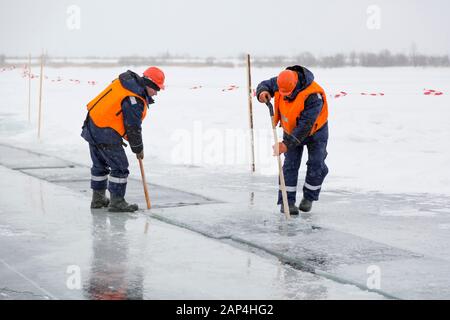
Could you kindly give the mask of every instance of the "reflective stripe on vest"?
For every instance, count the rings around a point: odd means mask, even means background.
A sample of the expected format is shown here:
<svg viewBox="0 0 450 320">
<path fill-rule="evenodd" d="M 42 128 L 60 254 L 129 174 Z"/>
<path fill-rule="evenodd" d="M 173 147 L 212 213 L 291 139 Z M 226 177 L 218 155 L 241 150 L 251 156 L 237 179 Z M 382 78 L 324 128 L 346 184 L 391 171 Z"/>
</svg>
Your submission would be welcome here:
<svg viewBox="0 0 450 320">
<path fill-rule="evenodd" d="M 320 94 L 323 101 L 323 107 L 310 133 L 311 136 L 322 127 L 328 121 L 328 105 L 326 95 L 322 87 L 319 86 L 316 82 L 312 82 L 310 86 L 299 92 L 295 99 L 292 101 L 285 101 L 279 92 L 275 92 L 275 114 L 274 118 L 275 124 L 280 123 L 286 133 L 290 134 L 297 125 L 297 121 L 304 109 L 306 99 L 312 94 Z"/>
<path fill-rule="evenodd" d="M 116 79 L 95 98 L 86 105 L 91 119 L 97 127 L 103 128 L 108 127 L 113 129 L 126 139 L 126 133 L 123 121 L 123 117 L 121 103 L 127 97 L 132 97 L 140 99 L 144 103 L 144 108 L 142 116 L 143 121 L 147 112 L 147 103 L 144 98 L 124 88 L 118 79 Z"/>
</svg>

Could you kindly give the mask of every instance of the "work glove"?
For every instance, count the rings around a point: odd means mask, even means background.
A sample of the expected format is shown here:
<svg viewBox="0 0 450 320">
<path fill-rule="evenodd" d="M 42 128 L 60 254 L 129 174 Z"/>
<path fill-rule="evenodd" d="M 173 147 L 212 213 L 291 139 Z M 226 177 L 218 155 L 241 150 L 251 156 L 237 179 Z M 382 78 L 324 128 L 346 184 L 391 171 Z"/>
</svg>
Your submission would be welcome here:
<svg viewBox="0 0 450 320">
<path fill-rule="evenodd" d="M 144 150 L 143 150 L 138 153 L 136 153 L 136 158 L 142 160 L 144 159 Z"/>
<path fill-rule="evenodd" d="M 287 146 L 282 142 L 279 142 L 278 145 L 279 151 L 278 149 L 279 153 L 277 155 L 276 150 L 277 152 L 276 147 L 276 145 L 273 145 L 273 154 L 274 156 L 278 156 L 279 155 L 287 152 L 288 150 Z"/>
<path fill-rule="evenodd" d="M 271 97 L 270 93 L 267 91 L 263 91 L 259 94 L 258 99 L 258 101 L 262 103 L 265 103 L 270 101 Z"/>
</svg>

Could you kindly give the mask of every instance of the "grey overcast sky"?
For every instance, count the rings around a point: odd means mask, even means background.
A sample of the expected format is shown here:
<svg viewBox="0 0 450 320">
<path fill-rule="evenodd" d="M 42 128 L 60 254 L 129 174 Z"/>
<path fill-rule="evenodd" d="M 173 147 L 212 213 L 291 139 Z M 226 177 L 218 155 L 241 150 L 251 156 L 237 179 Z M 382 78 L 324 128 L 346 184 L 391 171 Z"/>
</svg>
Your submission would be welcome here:
<svg viewBox="0 0 450 320">
<path fill-rule="evenodd" d="M 247 52 L 259 55 L 295 54 L 304 50 L 319 55 L 354 51 L 378 51 L 382 49 L 407 53 L 414 42 L 420 52 L 430 54 L 450 54 L 450 1 L 446 0 L 307 0 L 225 0 L 219 1 L 209 0 L 120 0 L 0 0 L 0 53 L 14 55 L 39 54 L 43 48 L 51 55 L 64 56 L 89 56 L 148 55 L 164 53 L 225 57 Z M 73 11 L 67 12 L 72 4 L 81 10 L 79 16 Z"/>
</svg>

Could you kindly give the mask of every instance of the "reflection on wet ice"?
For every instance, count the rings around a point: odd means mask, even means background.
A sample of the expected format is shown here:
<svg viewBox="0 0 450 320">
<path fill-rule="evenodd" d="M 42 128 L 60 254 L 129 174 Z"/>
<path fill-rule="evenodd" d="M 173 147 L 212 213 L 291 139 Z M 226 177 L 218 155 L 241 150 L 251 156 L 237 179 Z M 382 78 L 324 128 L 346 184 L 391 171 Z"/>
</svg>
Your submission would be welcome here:
<svg viewBox="0 0 450 320">
<path fill-rule="evenodd" d="M 89 299 L 102 300 L 124 300 L 129 299 L 138 300 L 143 299 L 143 275 L 141 267 L 133 264 L 134 259 L 129 258 L 129 242 L 127 238 L 126 222 L 134 216 L 125 214 L 109 213 L 103 210 L 99 210 L 91 209 L 93 225 L 92 231 L 93 233 L 92 241 L 93 249 L 93 254 L 88 284 L 85 288 L 85 294 Z"/>
</svg>

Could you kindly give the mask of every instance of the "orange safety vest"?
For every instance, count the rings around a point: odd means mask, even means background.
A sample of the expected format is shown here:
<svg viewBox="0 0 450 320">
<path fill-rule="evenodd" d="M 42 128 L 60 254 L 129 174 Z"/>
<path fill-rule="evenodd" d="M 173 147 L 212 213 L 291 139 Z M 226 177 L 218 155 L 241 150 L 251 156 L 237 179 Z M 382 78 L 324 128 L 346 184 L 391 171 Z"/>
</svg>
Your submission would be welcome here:
<svg viewBox="0 0 450 320">
<path fill-rule="evenodd" d="M 312 135 L 322 127 L 328 121 L 328 105 L 326 95 L 322 87 L 315 82 L 312 82 L 308 87 L 298 93 L 297 97 L 292 101 L 286 101 L 278 92 L 275 92 L 275 100 L 274 121 L 276 126 L 280 122 L 285 132 L 291 134 L 293 130 L 297 125 L 297 120 L 303 111 L 305 106 L 305 102 L 309 95 L 314 94 L 320 94 L 323 101 L 323 107 L 318 117 L 311 130 L 310 135 Z"/>
<path fill-rule="evenodd" d="M 113 129 L 127 140 L 125 127 L 124 127 L 122 110 L 121 105 L 122 101 L 127 97 L 132 96 L 139 99 L 147 106 L 146 100 L 140 96 L 124 88 L 119 79 L 115 79 L 108 87 L 103 90 L 100 94 L 87 104 L 87 109 L 91 119 L 97 127 L 103 128 L 108 127 Z M 146 117 L 147 111 L 145 106 L 142 116 L 142 121 Z"/>
</svg>

